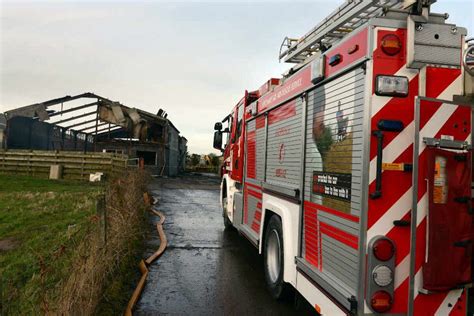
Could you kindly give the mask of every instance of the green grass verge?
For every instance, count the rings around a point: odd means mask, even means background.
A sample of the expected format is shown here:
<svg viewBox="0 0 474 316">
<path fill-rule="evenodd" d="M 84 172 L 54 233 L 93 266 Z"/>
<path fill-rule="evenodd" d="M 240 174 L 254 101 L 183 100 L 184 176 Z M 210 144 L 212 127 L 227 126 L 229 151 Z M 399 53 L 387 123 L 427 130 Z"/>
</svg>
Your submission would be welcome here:
<svg viewBox="0 0 474 316">
<path fill-rule="evenodd" d="M 0 174 L 0 193 L 25 192 L 32 192 L 36 193 L 41 192 L 57 192 L 55 193 L 67 192 L 71 193 L 76 192 L 88 192 L 95 191 L 102 186 L 101 184 L 85 182 L 84 181 L 62 180 L 53 180 L 23 176 L 15 176 L 4 174 Z"/>
<path fill-rule="evenodd" d="M 47 306 L 58 294 L 58 285 L 67 275 L 75 254 L 74 250 L 94 225 L 92 219 L 95 212 L 95 202 L 98 195 L 102 193 L 102 187 L 83 182 L 69 181 L 54 181 L 23 176 L 0 175 L 0 281 L 1 289 L 0 306 L 5 314 L 35 314 L 48 312 L 51 306 Z"/>
<path fill-rule="evenodd" d="M 95 313 L 97 315 L 122 315 L 130 299 L 141 276 L 138 266 L 143 254 L 143 236 L 137 236 L 134 240 L 130 241 L 129 248 L 124 256 L 115 269 L 112 275 L 107 278 L 101 301 L 97 307 Z"/>
</svg>

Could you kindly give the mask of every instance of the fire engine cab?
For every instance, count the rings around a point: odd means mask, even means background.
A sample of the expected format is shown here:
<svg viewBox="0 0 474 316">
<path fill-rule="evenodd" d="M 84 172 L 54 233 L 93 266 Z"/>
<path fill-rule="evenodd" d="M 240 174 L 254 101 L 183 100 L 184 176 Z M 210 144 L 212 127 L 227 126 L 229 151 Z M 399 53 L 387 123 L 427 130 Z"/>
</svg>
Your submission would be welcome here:
<svg viewBox="0 0 474 316">
<path fill-rule="evenodd" d="M 468 289 L 472 286 L 473 216 L 471 197 L 472 169 L 472 114 L 474 87 L 474 41 L 467 39 L 467 29 L 448 23 L 448 14 L 433 13 L 430 9 L 435 0 L 400 1 L 396 0 L 348 0 L 300 39 L 285 38 L 280 49 L 280 59 L 293 65 L 281 78 L 269 80 L 256 91 L 246 92 L 228 116 L 215 124 L 214 147 L 223 151 L 221 198 L 225 227 L 233 226 L 263 254 L 265 277 L 270 291 L 277 300 L 295 288 L 322 315 L 366 315 L 370 314 L 413 315 L 467 315 Z"/>
</svg>

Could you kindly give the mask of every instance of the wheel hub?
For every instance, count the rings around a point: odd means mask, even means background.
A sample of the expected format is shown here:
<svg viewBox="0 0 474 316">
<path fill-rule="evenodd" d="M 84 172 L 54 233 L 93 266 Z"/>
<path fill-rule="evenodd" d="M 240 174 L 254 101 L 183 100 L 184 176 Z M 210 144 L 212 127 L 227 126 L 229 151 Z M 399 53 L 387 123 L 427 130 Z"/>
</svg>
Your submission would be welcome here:
<svg viewBox="0 0 474 316">
<path fill-rule="evenodd" d="M 275 284 L 279 276 L 281 267 L 280 257 L 280 239 L 277 231 L 274 228 L 269 235 L 267 245 L 267 260 L 266 264 L 267 264 L 270 281 Z"/>
</svg>

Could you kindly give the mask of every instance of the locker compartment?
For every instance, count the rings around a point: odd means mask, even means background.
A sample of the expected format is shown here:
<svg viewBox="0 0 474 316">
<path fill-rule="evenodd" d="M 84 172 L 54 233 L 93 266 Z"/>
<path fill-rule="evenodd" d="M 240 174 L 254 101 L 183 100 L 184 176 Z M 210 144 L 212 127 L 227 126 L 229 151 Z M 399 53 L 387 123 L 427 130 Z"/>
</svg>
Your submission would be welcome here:
<svg viewBox="0 0 474 316">
<path fill-rule="evenodd" d="M 426 173 L 428 184 L 428 194 L 429 204 L 428 213 L 427 252 L 426 259 L 423 269 L 423 288 L 430 291 L 439 291 L 460 288 L 472 282 L 471 262 L 472 258 L 473 228 L 470 185 L 472 176 L 472 167 L 471 152 L 459 152 L 431 147 L 426 147 L 427 153 Z"/>
</svg>

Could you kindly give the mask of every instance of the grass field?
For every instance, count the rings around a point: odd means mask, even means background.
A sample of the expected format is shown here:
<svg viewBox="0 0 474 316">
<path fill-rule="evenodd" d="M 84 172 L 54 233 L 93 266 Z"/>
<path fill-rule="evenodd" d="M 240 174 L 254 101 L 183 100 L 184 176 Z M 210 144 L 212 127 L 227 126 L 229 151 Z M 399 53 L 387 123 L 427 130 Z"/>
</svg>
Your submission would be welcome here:
<svg viewBox="0 0 474 316">
<path fill-rule="evenodd" d="M 1 309 L 0 314 L 42 314 L 50 310 L 49 302 L 54 301 L 60 283 L 67 274 L 74 256 L 75 247 L 93 226 L 95 212 L 95 202 L 97 198 L 103 191 L 103 187 L 83 182 L 63 181 L 55 181 L 19 176 L 13 176 L 0 174 L 0 296 Z"/>
</svg>

